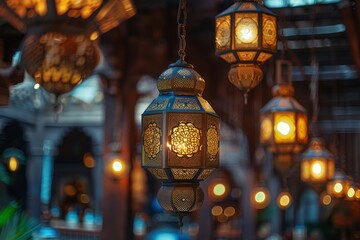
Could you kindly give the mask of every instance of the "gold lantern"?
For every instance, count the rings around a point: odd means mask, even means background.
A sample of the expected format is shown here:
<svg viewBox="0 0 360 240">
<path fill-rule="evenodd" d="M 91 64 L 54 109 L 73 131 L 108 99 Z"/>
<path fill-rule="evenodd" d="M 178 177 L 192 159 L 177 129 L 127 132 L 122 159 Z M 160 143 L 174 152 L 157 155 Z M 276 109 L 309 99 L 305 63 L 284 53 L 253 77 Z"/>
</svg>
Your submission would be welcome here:
<svg viewBox="0 0 360 240">
<path fill-rule="evenodd" d="M 336 169 L 334 176 L 332 180 L 328 182 L 327 187 L 327 193 L 333 197 L 337 198 L 341 198 L 346 196 L 347 190 L 348 190 L 350 186 L 350 182 L 348 178 L 343 171 L 338 169 L 337 171 Z"/>
<path fill-rule="evenodd" d="M 283 191 L 278 195 L 277 202 L 278 207 L 282 210 L 286 210 L 287 209 L 291 206 L 292 202 L 292 197 L 290 193 L 286 190 L 284 191 Z"/>
<path fill-rule="evenodd" d="M 291 66 L 289 62 L 283 61 L 279 61 L 277 65 L 278 79 L 278 84 L 272 88 L 273 97 L 260 111 L 260 141 L 261 145 L 267 148 L 270 152 L 274 154 L 275 167 L 278 172 L 284 173 L 290 169 L 294 164 L 294 155 L 300 152 L 306 144 L 308 140 L 308 130 L 307 126 L 308 122 L 306 110 L 293 98 L 294 93 L 294 89 L 291 82 L 292 71 L 290 66 L 289 71 L 290 82 L 281 82 L 281 78 L 279 74 L 281 71 L 281 65 L 285 63 Z"/>
<path fill-rule="evenodd" d="M 315 137 L 311 141 L 307 150 L 302 154 L 301 167 L 301 177 L 302 181 L 312 183 L 316 186 L 320 187 L 328 181 L 332 179 L 334 175 L 335 167 L 335 161 L 334 157 L 325 147 L 322 139 Z"/>
<path fill-rule="evenodd" d="M 210 105 L 202 96 L 205 86 L 205 81 L 194 69 L 192 65 L 185 62 L 185 32 L 186 18 L 178 17 L 184 21 L 178 24 L 179 30 L 180 48 L 179 52 L 180 58 L 176 63 L 170 65 L 168 69 L 162 73 L 158 79 L 157 86 L 160 94 L 148 107 L 142 115 L 142 166 L 163 183 L 158 193 L 158 200 L 163 209 L 179 217 L 181 223 L 181 218 L 197 210 L 202 204 L 204 197 L 203 192 L 199 186 L 199 182 L 209 176 L 219 165 L 219 137 L 220 119 Z M 186 0 L 180 0 L 179 14 L 186 16 Z"/>
<path fill-rule="evenodd" d="M 135 10 L 131 0 L 93 0 L 89 1 L 69 0 L 65 1 L 59 0 L 0 0 L 0 15 L 6 19 L 9 23 L 19 30 L 27 33 L 23 46 L 24 53 L 22 57 L 22 61 L 25 68 L 34 79 L 38 83 L 48 91 L 58 95 L 68 92 L 88 76 L 89 76 L 99 62 L 99 56 L 97 43 L 95 41 L 101 33 L 107 32 L 135 14 Z"/>
<path fill-rule="evenodd" d="M 231 66 L 228 76 L 230 82 L 240 89 L 244 91 L 245 100 L 248 92 L 257 85 L 263 79 L 263 72 L 259 65 L 268 60 L 277 50 L 277 19 L 276 15 L 264 6 L 261 0 L 236 0 L 235 3 L 223 12 L 216 16 L 216 36 L 215 40 L 216 48 L 216 55 L 228 62 Z"/>
</svg>

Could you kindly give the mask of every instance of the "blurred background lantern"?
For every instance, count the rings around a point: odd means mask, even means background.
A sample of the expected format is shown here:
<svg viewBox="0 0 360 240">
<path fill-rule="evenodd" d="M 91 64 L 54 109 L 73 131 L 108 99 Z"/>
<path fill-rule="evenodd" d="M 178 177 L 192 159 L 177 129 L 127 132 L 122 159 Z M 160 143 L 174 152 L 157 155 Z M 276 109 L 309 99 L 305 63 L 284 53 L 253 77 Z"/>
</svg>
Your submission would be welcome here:
<svg viewBox="0 0 360 240">
<path fill-rule="evenodd" d="M 272 153 L 274 154 L 274 165 L 276 170 L 280 173 L 284 174 L 292 168 L 295 162 L 295 158 L 294 155 L 300 152 L 308 142 L 308 134 L 307 127 L 308 121 L 306 111 L 293 97 L 294 93 L 294 89 L 292 85 L 292 67 L 290 62 L 282 60 L 277 62 L 277 84 L 273 88 L 273 97 L 260 111 L 260 143 Z M 288 77 L 288 82 L 283 82 L 284 77 Z M 282 76 L 283 72 L 288 76 Z M 283 65 L 288 68 L 284 70 Z"/>
<path fill-rule="evenodd" d="M 245 101 L 249 91 L 260 83 L 263 77 L 263 71 L 259 66 L 270 58 L 277 50 L 277 18 L 275 14 L 268 9 L 264 7 L 262 1 L 256 0 L 236 0 L 235 3 L 223 12 L 216 16 L 216 35 L 215 39 L 216 47 L 216 55 L 220 57 L 232 65 L 228 75 L 230 82 L 240 89 L 244 91 Z"/>
<path fill-rule="evenodd" d="M 335 171 L 335 173 L 333 179 L 330 180 L 327 185 L 327 193 L 333 197 L 337 198 L 341 198 L 346 196 L 347 190 L 348 190 L 350 186 L 350 182 L 348 178 L 344 172 L 341 170 L 339 169 Z"/>
<path fill-rule="evenodd" d="M 19 149 L 15 148 L 9 148 L 5 150 L 4 151 L 2 155 L 2 160 L 3 162 L 7 167 L 10 172 L 14 172 L 18 170 L 20 166 L 25 164 L 25 157 L 24 152 Z"/>
<path fill-rule="evenodd" d="M 175 64 L 171 64 L 167 70 L 160 75 L 157 84 L 159 95 L 148 107 L 142 115 L 142 166 L 147 169 L 158 179 L 164 183 L 158 193 L 158 200 L 163 209 L 179 217 L 181 223 L 182 217 L 188 215 L 200 208 L 205 196 L 198 183 L 209 176 L 219 165 L 219 137 L 220 119 L 210 105 L 202 96 L 205 86 L 205 80 L 192 68 L 194 67 L 184 61 L 185 53 L 186 0 L 180 0 L 178 16 L 178 36 L 180 40 L 179 59 Z"/>
<path fill-rule="evenodd" d="M 288 190 L 284 190 L 278 195 L 277 199 L 277 203 L 278 207 L 282 210 L 286 210 L 287 209 L 291 206 L 292 202 L 292 197 Z"/>
<path fill-rule="evenodd" d="M 259 184 L 259 185 L 255 187 L 251 193 L 250 198 L 251 196 L 251 202 L 254 208 L 259 209 L 263 209 L 267 207 L 269 205 L 271 198 L 269 190 L 264 186 L 261 184 Z"/>
<path fill-rule="evenodd" d="M 1 15 L 12 25 L 19 30 L 28 34 L 25 38 L 23 49 L 24 53 L 22 59 L 23 64 L 25 68 L 34 79 L 38 83 L 47 90 L 57 95 L 63 94 L 69 91 L 91 74 L 99 61 L 99 54 L 97 45 L 95 41 L 101 33 L 104 33 L 119 25 L 123 21 L 131 17 L 135 14 L 135 10 L 131 0 L 101 0 L 85 1 L 71 0 L 67 1 L 49 0 L 17 1 L 19 0 L 0 0 L 0 7 Z"/>
<path fill-rule="evenodd" d="M 357 188 L 355 183 L 352 178 L 349 177 L 349 186 L 346 190 L 345 199 L 348 201 L 355 201 L 356 199 L 356 192 Z"/>
<path fill-rule="evenodd" d="M 223 173 L 212 179 L 211 180 L 208 187 L 208 194 L 212 201 L 222 201 L 228 197 L 230 192 L 231 192 L 231 187 L 229 181 L 226 176 Z"/>
<path fill-rule="evenodd" d="M 321 203 L 326 206 L 330 205 L 332 203 L 332 199 L 331 195 L 329 195 L 325 190 L 320 196 Z"/>
<path fill-rule="evenodd" d="M 305 182 L 311 183 L 316 188 L 322 188 L 327 182 L 327 181 L 332 179 L 334 175 L 335 167 L 335 159 L 333 155 L 325 148 L 323 140 L 315 137 L 311 141 L 307 150 L 302 154 L 301 167 L 301 180 Z"/>
</svg>

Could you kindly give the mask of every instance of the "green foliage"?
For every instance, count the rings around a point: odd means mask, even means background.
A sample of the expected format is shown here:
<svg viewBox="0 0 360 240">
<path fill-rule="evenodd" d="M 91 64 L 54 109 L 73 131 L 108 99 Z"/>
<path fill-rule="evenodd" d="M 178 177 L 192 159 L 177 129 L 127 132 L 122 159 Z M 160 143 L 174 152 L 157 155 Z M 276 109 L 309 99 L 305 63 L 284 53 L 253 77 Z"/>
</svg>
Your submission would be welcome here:
<svg viewBox="0 0 360 240">
<path fill-rule="evenodd" d="M 38 223 L 34 220 L 29 218 L 26 214 L 21 211 L 16 211 L 12 216 L 2 227 L 0 233 L 0 239 L 13 240 L 27 240 L 32 238 L 32 233 L 37 230 L 40 225 L 39 223 Z"/>
</svg>

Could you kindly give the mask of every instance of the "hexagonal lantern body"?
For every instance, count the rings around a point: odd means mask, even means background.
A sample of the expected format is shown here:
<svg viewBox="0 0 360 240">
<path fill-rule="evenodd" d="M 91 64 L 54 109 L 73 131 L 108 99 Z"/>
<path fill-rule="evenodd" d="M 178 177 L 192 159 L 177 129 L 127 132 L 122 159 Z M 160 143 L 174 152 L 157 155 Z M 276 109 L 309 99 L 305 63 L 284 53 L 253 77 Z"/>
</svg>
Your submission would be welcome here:
<svg viewBox="0 0 360 240">
<path fill-rule="evenodd" d="M 129 18 L 135 14 L 135 9 L 131 0 L 100 0 L 86 1 L 70 0 L 66 1 L 50 0 L 34 0 L 30 1 L 6 0 L 0 0 L 0 11 L 2 16 L 12 25 L 19 30 L 27 33 L 23 46 L 22 63 L 27 71 L 34 79 L 38 83 L 48 91 L 58 95 L 63 94 L 71 90 L 85 79 L 93 72 L 99 61 L 99 52 L 96 40 L 100 33 L 104 33 L 119 25 L 123 21 Z"/>
<path fill-rule="evenodd" d="M 306 110 L 293 98 L 294 90 L 291 84 L 287 83 L 281 83 L 273 87 L 273 97 L 260 111 L 260 143 L 275 155 L 275 168 L 280 172 L 286 172 L 292 167 L 295 161 L 293 155 L 300 152 L 305 146 L 308 140 L 307 121 L 307 117 Z"/>
<path fill-rule="evenodd" d="M 268 60 L 277 50 L 277 18 L 275 14 L 265 7 L 257 0 L 239 0 L 223 12 L 216 16 L 216 35 L 215 39 L 216 49 L 216 55 L 220 57 L 232 65 L 232 68 L 229 73 L 229 80 L 237 87 L 247 92 L 261 81 L 263 77 L 263 73 L 259 65 Z"/>
<path fill-rule="evenodd" d="M 319 138 L 313 138 L 310 143 L 308 149 L 302 154 L 301 167 L 301 180 L 305 182 L 316 184 L 325 184 L 329 180 L 333 179 L 335 168 L 335 157 L 325 148 L 323 140 Z"/>
<path fill-rule="evenodd" d="M 180 188 L 191 195 L 191 199 L 203 199 L 203 195 L 197 189 L 199 181 L 203 180 L 211 174 L 215 169 L 219 167 L 219 136 L 220 120 L 218 116 L 206 100 L 201 95 L 205 86 L 205 82 L 201 76 L 194 70 L 192 66 L 182 61 L 178 61 L 161 74 L 158 80 L 158 87 L 160 94 L 149 106 L 142 115 L 142 131 L 143 135 L 142 154 L 142 166 L 147 169 L 158 179 L 164 183 L 164 187 L 160 188 L 159 197 L 160 204 L 167 210 L 170 211 L 168 207 L 164 207 L 166 203 L 161 201 L 165 197 L 161 191 L 167 191 L 169 199 L 175 191 L 177 195 Z M 179 215 L 178 209 L 182 209 L 180 206 L 173 209 Z M 188 208 L 192 211 L 197 210 L 192 208 Z"/>
</svg>

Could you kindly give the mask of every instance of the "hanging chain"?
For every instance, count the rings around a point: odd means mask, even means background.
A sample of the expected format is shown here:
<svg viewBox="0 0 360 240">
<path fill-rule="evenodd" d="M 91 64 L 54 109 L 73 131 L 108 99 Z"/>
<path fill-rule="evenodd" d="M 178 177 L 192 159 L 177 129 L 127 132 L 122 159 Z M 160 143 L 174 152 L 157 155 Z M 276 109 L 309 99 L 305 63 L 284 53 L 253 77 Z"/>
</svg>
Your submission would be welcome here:
<svg viewBox="0 0 360 240">
<path fill-rule="evenodd" d="M 179 49 L 178 53 L 182 62 L 183 60 L 184 62 L 186 53 L 185 54 L 186 46 L 186 33 L 187 13 L 187 1 L 185 0 L 179 0 L 179 5 L 177 18 L 178 28 L 179 45 Z"/>
</svg>

